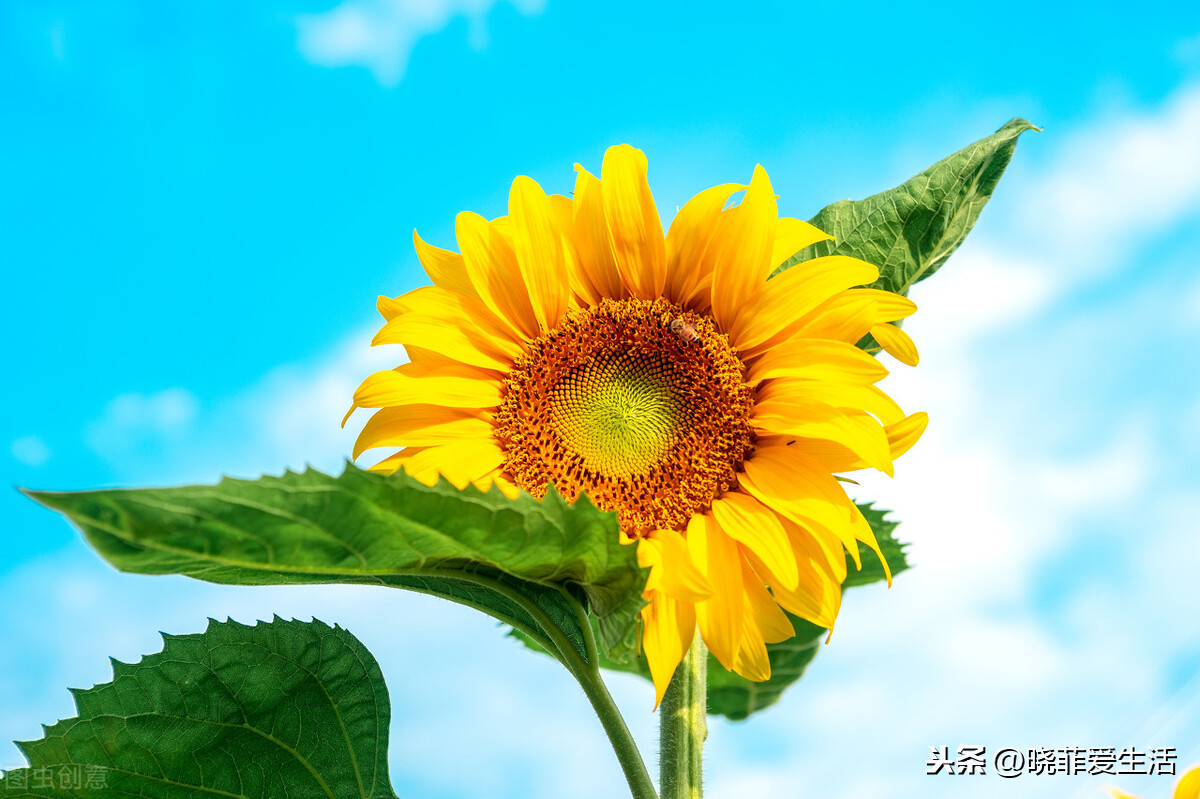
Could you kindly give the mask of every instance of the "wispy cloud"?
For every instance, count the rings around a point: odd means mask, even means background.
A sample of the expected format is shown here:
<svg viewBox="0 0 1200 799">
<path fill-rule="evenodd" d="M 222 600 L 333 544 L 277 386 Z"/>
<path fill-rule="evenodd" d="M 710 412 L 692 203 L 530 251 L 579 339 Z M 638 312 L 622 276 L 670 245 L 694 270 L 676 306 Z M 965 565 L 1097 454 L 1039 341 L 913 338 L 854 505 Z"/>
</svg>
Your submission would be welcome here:
<svg viewBox="0 0 1200 799">
<path fill-rule="evenodd" d="M 1050 272 L 1066 279 L 1092 280 L 1132 262 L 1138 245 L 1200 212 L 1200 84 L 1183 87 L 1157 108 L 1098 119 L 1091 127 L 1067 136 L 1057 148 L 1056 162 L 1030 185 L 1016 226 L 1023 236 L 1007 249 L 1034 249 L 1043 254 Z"/>
<path fill-rule="evenodd" d="M 420 38 L 441 31 L 456 17 L 465 17 L 469 24 L 471 46 L 482 49 L 487 43 L 486 16 L 497 0 L 346 0 L 328 12 L 300 16 L 297 20 L 299 50 L 307 60 L 318 65 L 331 67 L 357 65 L 369 68 L 381 84 L 393 87 L 403 77 L 414 45 Z M 526 15 L 541 11 L 544 0 L 505 0 Z"/>
<path fill-rule="evenodd" d="M 40 437 L 33 435 L 16 438 L 10 445 L 10 452 L 15 459 L 25 465 L 36 468 L 45 464 L 49 459 L 51 455 L 50 449 Z"/>
<path fill-rule="evenodd" d="M 371 372 L 396 366 L 405 356 L 399 346 L 370 347 L 373 330 L 363 329 L 355 332 L 314 361 L 277 366 L 235 396 L 201 403 L 187 388 L 173 387 L 150 395 L 126 394 L 111 400 L 102 417 L 89 424 L 84 436 L 91 449 L 108 462 L 118 481 L 132 483 L 214 482 L 222 473 L 248 477 L 311 466 L 335 472 L 350 452 L 354 438 L 369 414 L 361 412 L 343 430 L 339 424 L 350 404 L 354 389 Z"/>
<path fill-rule="evenodd" d="M 93 451 L 114 463 L 137 454 L 139 450 L 168 445 L 179 440 L 188 434 L 199 410 L 198 399 L 189 391 L 182 388 L 170 388 L 153 394 L 126 394 L 118 396 L 108 403 L 102 417 L 91 423 L 85 432 L 85 441 Z"/>
</svg>

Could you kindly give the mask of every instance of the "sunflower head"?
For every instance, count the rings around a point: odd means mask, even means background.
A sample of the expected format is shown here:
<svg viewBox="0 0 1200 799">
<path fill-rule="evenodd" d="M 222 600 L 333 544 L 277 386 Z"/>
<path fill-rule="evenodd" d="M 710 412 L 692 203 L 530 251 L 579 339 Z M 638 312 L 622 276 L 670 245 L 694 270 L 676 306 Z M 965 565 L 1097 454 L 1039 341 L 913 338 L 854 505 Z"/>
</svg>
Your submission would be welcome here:
<svg viewBox="0 0 1200 799">
<path fill-rule="evenodd" d="M 456 219 L 457 252 L 439 249 L 414 236 L 417 252 L 433 284 L 378 304 L 386 322 L 373 343 L 402 343 L 410 360 L 395 369 L 370 375 L 354 394 L 354 407 L 377 408 L 358 439 L 354 454 L 376 447 L 402 448 L 371 468 L 388 472 L 401 468 L 430 485 L 442 476 L 457 486 L 498 487 L 512 497 L 522 489 L 540 498 L 551 483 L 569 500 L 586 493 L 598 507 L 618 513 L 623 539 L 638 547 L 638 561 L 649 570 L 643 611 L 643 644 L 659 699 L 697 629 L 722 665 L 754 681 L 770 677 L 766 646 L 795 634 L 785 611 L 830 628 L 837 616 L 848 551 L 857 564 L 859 540 L 879 552 L 873 532 L 833 475 L 865 468 L 887 471 L 925 429 L 925 414 L 906 415 L 875 384 L 888 373 L 882 362 L 855 345 L 869 335 L 899 361 L 916 364 L 916 346 L 894 323 L 916 310 L 907 298 L 865 287 L 879 278 L 876 266 L 846 256 L 815 257 L 767 279 L 792 254 L 829 236 L 802 220 L 778 217 L 775 196 L 765 170 L 757 166 L 748 185 L 726 184 L 702 192 L 680 209 L 665 237 L 646 179 L 646 158 L 626 144 L 607 150 L 599 179 L 578 165 L 573 197 L 549 195 L 527 176 L 513 182 L 507 215 L 490 221 L 467 212 Z M 725 207 L 738 191 L 746 191 L 740 203 Z"/>
</svg>

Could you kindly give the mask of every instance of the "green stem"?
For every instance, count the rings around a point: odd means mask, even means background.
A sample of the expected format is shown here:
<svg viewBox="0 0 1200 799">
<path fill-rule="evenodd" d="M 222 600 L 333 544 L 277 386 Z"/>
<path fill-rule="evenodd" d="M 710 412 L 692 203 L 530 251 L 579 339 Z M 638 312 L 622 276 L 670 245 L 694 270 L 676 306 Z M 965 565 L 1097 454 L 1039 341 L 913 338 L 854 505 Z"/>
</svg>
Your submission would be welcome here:
<svg viewBox="0 0 1200 799">
<path fill-rule="evenodd" d="M 707 651 L 697 630 L 694 635 L 692 644 L 676 671 L 665 693 L 660 710 L 660 771 L 661 799 L 702 799 L 702 748 L 707 735 Z"/>
<path fill-rule="evenodd" d="M 598 668 L 587 668 L 575 675 L 603 726 L 624 773 L 633 799 L 657 799 L 654 787 L 639 750 L 616 704 L 601 678 Z"/>
<path fill-rule="evenodd" d="M 658 799 L 655 789 L 636 743 L 600 674 L 598 650 L 590 622 L 582 606 L 564 590 L 563 595 L 574 610 L 582 628 L 588 661 L 584 661 L 559 629 L 536 604 L 519 599 L 523 606 L 540 625 L 558 650 L 560 660 L 577 680 L 597 715 L 608 738 L 628 783 L 633 799 Z"/>
</svg>

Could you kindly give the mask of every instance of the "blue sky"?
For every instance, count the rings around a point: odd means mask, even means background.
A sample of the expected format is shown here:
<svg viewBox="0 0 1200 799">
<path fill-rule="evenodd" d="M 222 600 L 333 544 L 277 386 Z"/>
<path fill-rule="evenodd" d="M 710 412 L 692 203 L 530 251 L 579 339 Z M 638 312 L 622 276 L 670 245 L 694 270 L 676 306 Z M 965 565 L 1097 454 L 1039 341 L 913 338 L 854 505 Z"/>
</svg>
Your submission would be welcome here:
<svg viewBox="0 0 1200 799">
<path fill-rule="evenodd" d="M 832 6 L 603 3 L 373 0 L 178 6 L 14 0 L 0 7 L 0 259 L 6 274 L 0 464 L 6 484 L 58 489 L 213 480 L 312 464 L 335 470 L 354 437 L 336 426 L 358 380 L 397 357 L 368 349 L 376 294 L 397 295 L 422 283 L 410 231 L 449 247 L 457 211 L 502 214 L 511 178 L 528 173 L 550 191 L 569 192 L 576 160 L 595 170 L 607 145 L 626 141 L 644 149 L 663 222 L 697 190 L 768 168 L 784 214 L 807 218 L 827 202 L 883 190 L 1019 114 L 1046 128 L 1022 140 L 1014 163 L 968 245 L 913 296 L 922 309 L 907 327 L 922 349 L 922 366 L 890 377 L 893 395 L 934 422 L 894 479 L 865 483 L 860 494 L 896 509 L 918 565 L 890 590 L 866 588 L 848 596 L 835 640 L 781 705 L 744 724 L 713 723 L 708 764 L 709 796 L 958 797 L 1099 797 L 1094 778 L 924 777 L 928 745 L 1178 747 L 1181 763 L 1200 762 L 1200 524 L 1200 383 L 1193 346 L 1200 317 L 1200 7 L 1182 2 L 1137 15 L 1102 7 L 1015 3 L 998 10 L 869 3 L 847 12 Z M 198 632 L 208 617 L 316 616 L 357 633 L 380 659 L 393 694 L 392 777 L 402 797 L 503 796 L 619 796 L 622 778 L 570 677 L 503 639 L 488 619 L 425 598 L 362 588 L 243 589 L 114 574 L 57 518 L 9 491 L 0 493 L 5 558 L 0 567 L 0 741 L 39 736 L 38 724 L 73 714 L 66 688 L 108 680 L 108 655 L 129 661 L 161 647 L 156 631 Z M 656 738 L 647 684 L 615 676 L 613 688 L 649 752 Z M 1127 778 L 1146 797 L 1167 795 L 1169 780 Z M 0 744 L 0 767 L 21 762 L 15 748 Z"/>
</svg>

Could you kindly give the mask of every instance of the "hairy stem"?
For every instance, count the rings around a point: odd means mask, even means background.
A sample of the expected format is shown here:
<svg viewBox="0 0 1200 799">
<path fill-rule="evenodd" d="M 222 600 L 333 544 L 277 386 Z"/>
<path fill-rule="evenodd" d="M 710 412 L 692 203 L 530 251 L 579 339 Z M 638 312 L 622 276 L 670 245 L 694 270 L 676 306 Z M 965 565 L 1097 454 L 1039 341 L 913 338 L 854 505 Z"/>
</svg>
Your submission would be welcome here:
<svg viewBox="0 0 1200 799">
<path fill-rule="evenodd" d="M 698 632 L 693 637 L 692 645 L 677 668 L 663 699 L 660 710 L 660 778 L 662 799 L 700 799 L 702 795 L 702 748 L 707 735 L 707 651 Z"/>
<path fill-rule="evenodd" d="M 633 799 L 657 799 L 654 787 L 639 750 L 619 710 L 602 680 L 598 668 L 589 668 L 583 673 L 575 674 L 602 725 L 621 766 L 629 786 Z"/>
<path fill-rule="evenodd" d="M 576 679 L 601 723 L 626 778 L 633 799 L 658 799 L 643 758 L 618 708 L 601 676 L 598 651 L 593 631 L 585 610 L 569 593 L 563 590 L 563 595 L 575 611 L 583 632 L 587 661 L 583 659 L 572 645 L 536 604 L 519 600 L 547 634 L 558 651 L 558 658 Z"/>
</svg>

